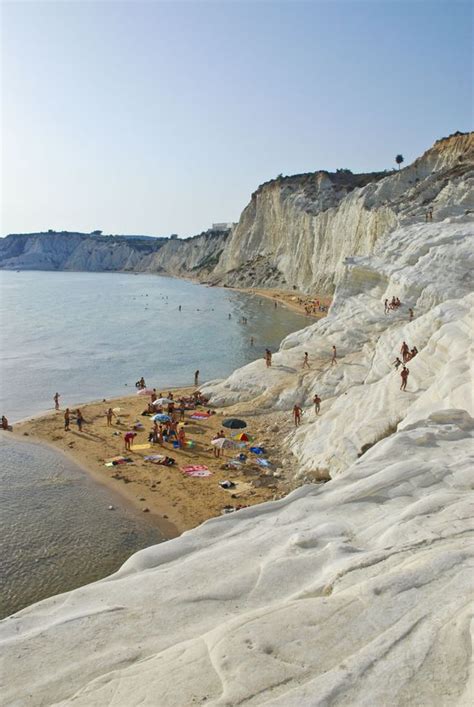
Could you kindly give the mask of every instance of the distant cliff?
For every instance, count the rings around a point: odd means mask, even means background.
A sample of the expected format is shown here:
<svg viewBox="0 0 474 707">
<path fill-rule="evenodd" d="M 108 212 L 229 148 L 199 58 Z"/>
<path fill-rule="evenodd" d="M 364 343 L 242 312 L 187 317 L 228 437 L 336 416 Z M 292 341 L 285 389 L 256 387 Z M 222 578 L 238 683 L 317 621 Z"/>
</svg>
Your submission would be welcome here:
<svg viewBox="0 0 474 707">
<path fill-rule="evenodd" d="M 277 178 L 263 184 L 254 192 L 237 225 L 230 231 L 208 231 L 189 239 L 114 236 L 74 233 L 13 234 L 0 240 L 0 268 L 155 272 L 196 279 L 213 284 L 247 287 L 251 286 L 293 288 L 309 292 L 332 292 L 339 281 L 346 257 L 371 255 L 380 238 L 396 227 L 422 222 L 428 209 L 432 208 L 434 221 L 442 219 L 449 213 L 459 215 L 474 209 L 474 133 L 456 133 L 438 141 L 417 160 L 400 171 L 354 174 L 346 169 L 332 173 L 324 171 Z"/>
<path fill-rule="evenodd" d="M 70 232 L 54 232 L 50 231 L 30 234 L 11 234 L 0 240 L 0 268 L 7 269 L 94 271 L 108 271 L 161 272 L 176 275 L 191 275 L 197 270 L 203 278 L 214 268 L 222 251 L 228 232 L 210 231 L 193 238 L 186 239 L 133 236 L 107 236 Z"/>
<path fill-rule="evenodd" d="M 0 240 L 0 268 L 9 269 L 100 271 L 133 270 L 138 268 L 143 259 L 160 249 L 168 239 L 158 238 L 115 236 L 107 236 L 70 232 L 51 232 L 28 234 L 12 234 Z"/>
</svg>

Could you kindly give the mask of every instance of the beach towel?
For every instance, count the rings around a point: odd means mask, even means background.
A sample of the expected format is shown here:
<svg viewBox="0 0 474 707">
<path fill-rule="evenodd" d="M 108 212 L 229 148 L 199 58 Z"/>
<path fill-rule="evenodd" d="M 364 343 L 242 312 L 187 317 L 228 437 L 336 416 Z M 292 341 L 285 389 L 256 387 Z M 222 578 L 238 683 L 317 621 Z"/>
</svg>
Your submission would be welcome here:
<svg viewBox="0 0 474 707">
<path fill-rule="evenodd" d="M 129 463 L 133 462 L 133 459 L 124 457 L 122 455 L 111 458 L 105 460 L 105 465 L 108 466 L 114 466 L 120 464 Z"/>
<path fill-rule="evenodd" d="M 145 444 L 133 445 L 131 448 L 132 451 L 138 450 L 147 449 L 151 447 L 151 444 L 147 443 Z"/>
<path fill-rule="evenodd" d="M 206 412 L 195 411 L 190 417 L 192 419 L 202 419 L 209 418 L 210 416 L 210 414 Z"/>
<path fill-rule="evenodd" d="M 254 447 L 250 447 L 250 449 L 249 451 L 257 455 L 264 454 L 264 450 L 265 451 L 263 447 L 259 447 L 255 446 Z"/>
<path fill-rule="evenodd" d="M 203 465 L 189 465 L 181 468 L 181 471 L 185 474 L 189 476 L 201 478 L 211 476 L 212 472 L 208 468 L 207 466 Z"/>
<path fill-rule="evenodd" d="M 159 454 L 154 454 L 152 455 L 148 455 L 144 457 L 145 462 L 146 461 L 151 461 L 155 463 L 162 461 L 166 458 L 165 455 Z"/>
<path fill-rule="evenodd" d="M 268 460 L 261 458 L 255 460 L 257 464 L 261 465 L 259 466 L 267 467 L 271 466 L 271 464 Z"/>
</svg>

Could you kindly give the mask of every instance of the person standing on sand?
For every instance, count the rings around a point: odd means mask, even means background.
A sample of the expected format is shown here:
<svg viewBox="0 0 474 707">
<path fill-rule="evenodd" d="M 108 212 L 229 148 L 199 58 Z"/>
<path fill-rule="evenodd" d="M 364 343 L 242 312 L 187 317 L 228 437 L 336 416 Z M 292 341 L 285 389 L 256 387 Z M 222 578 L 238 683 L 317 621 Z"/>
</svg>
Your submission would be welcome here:
<svg viewBox="0 0 474 707">
<path fill-rule="evenodd" d="M 194 385 L 197 387 L 199 384 L 199 376 L 200 372 L 199 369 L 195 371 L 194 376 Z"/>
<path fill-rule="evenodd" d="M 401 375 L 402 382 L 401 383 L 400 390 L 405 391 L 406 391 L 407 382 L 409 374 L 409 369 L 405 366 L 403 366 L 403 368 L 400 375 Z"/>
<path fill-rule="evenodd" d="M 215 458 L 220 458 L 221 449 L 218 446 L 214 445 L 213 446 L 213 454 Z M 216 440 L 221 438 L 220 434 L 218 433 L 212 437 L 212 441 Z"/>
<path fill-rule="evenodd" d="M 308 354 L 306 351 L 304 354 L 304 358 L 302 368 L 304 369 L 306 366 L 309 370 L 310 368 L 310 367 L 308 359 Z"/>
<path fill-rule="evenodd" d="M 78 429 L 79 432 L 82 432 L 82 427 L 85 421 L 84 420 L 82 413 L 80 409 L 76 409 L 76 422 Z"/>
<path fill-rule="evenodd" d="M 106 411 L 107 426 L 112 426 L 112 418 L 116 416 L 115 415 L 112 409 L 113 408 L 108 408 L 107 413 Z"/>
<path fill-rule="evenodd" d="M 70 412 L 69 408 L 66 408 L 64 415 L 64 430 L 66 431 L 70 431 Z"/>
<path fill-rule="evenodd" d="M 53 398 L 55 405 L 55 410 L 59 410 L 59 400 L 60 396 L 58 392 L 56 392 Z"/>
<path fill-rule="evenodd" d="M 337 363 L 337 352 L 336 347 L 334 344 L 332 347 L 332 354 L 331 365 L 336 365 Z"/>
<path fill-rule="evenodd" d="M 300 406 L 296 403 L 293 408 L 293 411 L 294 423 L 296 427 L 300 425 L 301 419 L 301 414 L 302 410 Z"/>
<path fill-rule="evenodd" d="M 181 427 L 178 432 L 178 444 L 180 449 L 183 449 L 185 445 L 186 441 L 186 439 L 184 427 Z"/>
<path fill-rule="evenodd" d="M 131 451 L 131 444 L 134 439 L 137 435 L 135 432 L 127 431 L 124 436 L 125 450 L 127 451 Z"/>
<path fill-rule="evenodd" d="M 319 415 L 320 409 L 321 398 L 316 394 L 315 395 L 313 398 L 313 402 L 315 406 L 315 411 L 316 415 Z"/>
</svg>

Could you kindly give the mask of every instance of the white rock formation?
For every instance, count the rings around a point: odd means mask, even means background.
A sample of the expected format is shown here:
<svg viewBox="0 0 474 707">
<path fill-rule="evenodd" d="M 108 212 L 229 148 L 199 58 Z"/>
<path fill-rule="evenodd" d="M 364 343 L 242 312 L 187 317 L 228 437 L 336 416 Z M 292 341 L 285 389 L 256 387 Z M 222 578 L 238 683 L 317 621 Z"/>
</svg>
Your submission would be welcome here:
<svg viewBox="0 0 474 707">
<path fill-rule="evenodd" d="M 373 252 L 378 240 L 396 227 L 423 220 L 428 207 L 433 207 L 436 220 L 441 220 L 448 215 L 463 215 L 467 209 L 474 209 L 473 183 L 474 177 L 474 133 L 454 135 L 439 141 L 414 163 L 396 173 L 361 175 L 319 172 L 274 180 L 263 185 L 254 193 L 224 249 L 213 275 L 216 281 L 243 286 L 281 285 L 307 291 L 332 292 L 343 272 L 343 263 L 346 256 L 368 255 Z"/>
<path fill-rule="evenodd" d="M 472 322 L 474 255 L 473 245 L 474 219 L 458 217 L 439 223 L 413 225 L 396 230 L 381 241 L 374 257 L 350 259 L 327 318 L 287 337 L 273 358 L 272 368 L 267 369 L 262 359 L 234 372 L 226 381 L 203 387 L 215 405 L 238 405 L 235 411 L 245 415 L 256 405 L 261 409 L 290 411 L 295 402 L 306 406 L 307 412 L 297 433 L 290 436 L 288 442 L 298 461 L 298 473 L 325 469 L 333 475 L 346 469 L 367 446 L 392 433 L 403 420 L 414 421 L 444 407 L 458 407 L 474 412 L 468 354 L 472 340 Z M 392 365 L 404 340 L 420 352 L 408 365 L 410 372 L 408 392 L 399 392 L 400 378 Z M 394 294 L 399 296 L 404 305 L 397 311 L 385 316 L 383 302 Z M 313 414 L 311 402 L 315 392 L 323 399 L 323 415 L 317 417 Z M 309 353 L 312 370 L 302 370 L 304 351 Z M 331 346 L 337 346 L 338 364 L 331 367 Z M 409 320 L 408 307 L 415 309 L 415 319 Z"/>
</svg>

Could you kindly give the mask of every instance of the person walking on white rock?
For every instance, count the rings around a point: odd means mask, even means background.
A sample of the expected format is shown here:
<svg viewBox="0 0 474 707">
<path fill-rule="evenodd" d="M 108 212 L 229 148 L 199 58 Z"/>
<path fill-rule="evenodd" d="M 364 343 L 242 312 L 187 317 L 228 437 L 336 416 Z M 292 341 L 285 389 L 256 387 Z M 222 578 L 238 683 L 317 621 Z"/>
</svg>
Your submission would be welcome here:
<svg viewBox="0 0 474 707">
<path fill-rule="evenodd" d="M 402 344 L 400 351 L 404 364 L 408 359 L 408 358 L 410 351 L 408 346 L 404 340 Z"/>
<path fill-rule="evenodd" d="M 414 312 L 413 308 L 410 307 L 409 310 L 409 319 L 410 321 L 413 320 L 414 316 Z"/>
<path fill-rule="evenodd" d="M 301 421 L 301 417 L 302 409 L 298 404 L 295 404 L 293 408 L 293 414 L 295 427 L 299 426 Z"/>
<path fill-rule="evenodd" d="M 332 353 L 331 366 L 337 364 L 337 352 L 336 347 L 334 344 L 332 347 Z"/>
<path fill-rule="evenodd" d="M 400 375 L 401 375 L 402 382 L 401 383 L 400 390 L 405 391 L 406 391 L 407 382 L 409 374 L 409 369 L 405 366 L 403 366 L 403 368 Z"/>
<path fill-rule="evenodd" d="M 317 395 L 319 394 L 315 394 L 313 398 L 313 402 L 315 406 L 315 411 L 316 415 L 319 415 L 320 410 L 321 398 Z"/>
<path fill-rule="evenodd" d="M 391 364 L 395 366 L 395 370 L 398 370 L 399 366 L 402 365 L 402 362 L 398 356 L 397 356 L 395 360 L 395 361 L 391 362 L 393 363 Z"/>
<path fill-rule="evenodd" d="M 305 367 L 309 369 L 310 369 L 310 367 L 308 357 L 308 353 L 306 352 L 305 351 L 304 356 L 302 368 L 304 369 Z"/>
<path fill-rule="evenodd" d="M 389 305 L 388 299 L 385 299 L 384 304 L 384 314 L 388 314 L 390 310 Z"/>
</svg>

